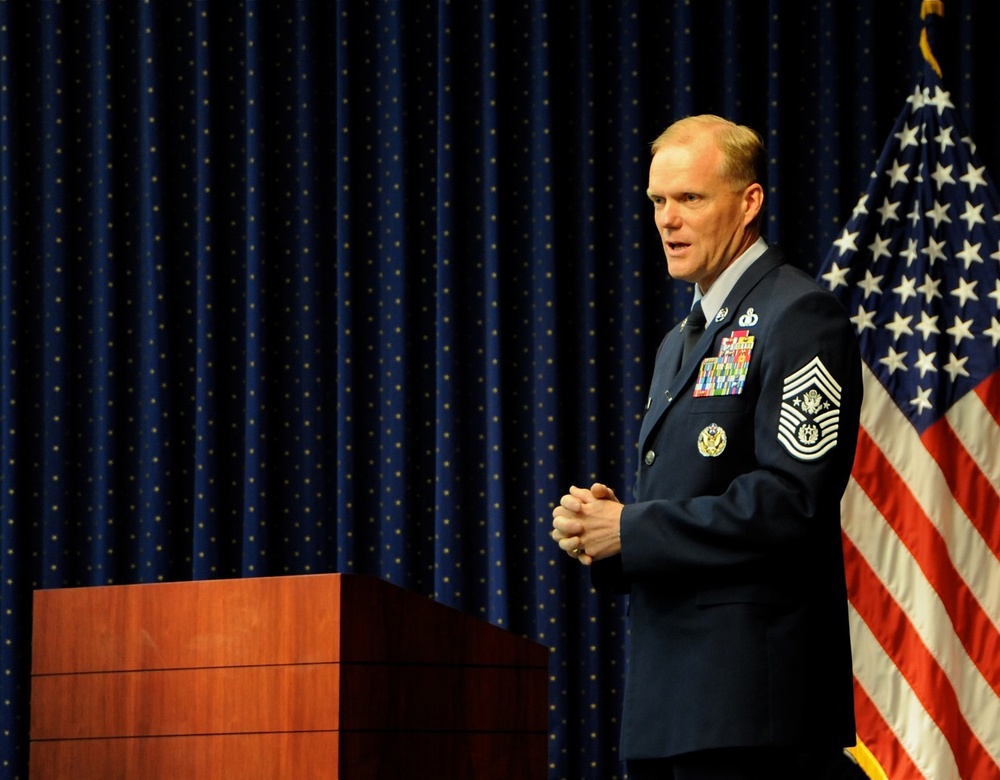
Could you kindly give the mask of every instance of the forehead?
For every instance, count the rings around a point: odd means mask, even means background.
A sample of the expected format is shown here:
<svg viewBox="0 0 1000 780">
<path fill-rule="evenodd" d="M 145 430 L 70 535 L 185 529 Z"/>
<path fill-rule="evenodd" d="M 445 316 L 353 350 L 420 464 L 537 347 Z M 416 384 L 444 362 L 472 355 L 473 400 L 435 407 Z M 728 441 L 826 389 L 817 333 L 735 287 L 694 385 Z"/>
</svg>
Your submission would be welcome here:
<svg viewBox="0 0 1000 780">
<path fill-rule="evenodd" d="M 651 160 L 649 175 L 650 189 L 669 188 L 697 189 L 721 185 L 722 151 L 709 139 L 704 137 L 684 141 L 668 143 L 658 150 Z"/>
</svg>

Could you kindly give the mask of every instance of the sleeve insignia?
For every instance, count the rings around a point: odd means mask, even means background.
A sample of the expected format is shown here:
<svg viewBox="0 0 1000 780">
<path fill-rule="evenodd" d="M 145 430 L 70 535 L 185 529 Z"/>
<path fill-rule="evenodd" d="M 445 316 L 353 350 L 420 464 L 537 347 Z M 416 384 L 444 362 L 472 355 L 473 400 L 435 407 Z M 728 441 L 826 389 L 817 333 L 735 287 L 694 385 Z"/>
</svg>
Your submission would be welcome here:
<svg viewBox="0 0 1000 780">
<path fill-rule="evenodd" d="M 778 440 L 793 457 L 805 461 L 817 460 L 831 450 L 837 443 L 841 402 L 841 387 L 817 356 L 804 367 L 785 378 L 778 431 Z"/>
</svg>

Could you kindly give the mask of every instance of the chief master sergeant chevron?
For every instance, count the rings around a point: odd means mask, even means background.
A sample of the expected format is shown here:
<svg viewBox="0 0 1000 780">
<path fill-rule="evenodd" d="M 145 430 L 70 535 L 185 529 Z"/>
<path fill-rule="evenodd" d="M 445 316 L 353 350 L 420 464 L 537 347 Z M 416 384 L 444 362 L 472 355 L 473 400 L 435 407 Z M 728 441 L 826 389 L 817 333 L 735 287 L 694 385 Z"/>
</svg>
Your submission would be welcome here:
<svg viewBox="0 0 1000 780">
<path fill-rule="evenodd" d="M 711 780 L 864 778 L 842 748 L 855 744 L 852 668 L 840 523 L 840 501 L 853 465 L 862 395 L 861 361 L 853 329 L 841 304 L 805 273 L 783 262 L 781 253 L 761 239 L 763 144 L 755 131 L 712 115 L 676 121 L 653 142 L 648 191 L 671 277 L 695 284 L 693 313 L 665 336 L 658 350 L 639 440 L 639 466 L 632 503 L 622 504 L 608 486 L 572 487 L 553 510 L 553 537 L 567 554 L 589 566 L 597 591 L 629 594 L 630 641 L 620 748 L 630 780 Z"/>
</svg>

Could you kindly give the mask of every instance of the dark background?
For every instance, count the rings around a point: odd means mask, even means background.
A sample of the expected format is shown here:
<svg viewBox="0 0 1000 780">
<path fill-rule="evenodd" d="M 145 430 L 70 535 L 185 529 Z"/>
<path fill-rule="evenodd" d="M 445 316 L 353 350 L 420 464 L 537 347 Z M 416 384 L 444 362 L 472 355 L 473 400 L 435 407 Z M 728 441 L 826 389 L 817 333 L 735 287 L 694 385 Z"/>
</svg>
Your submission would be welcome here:
<svg viewBox="0 0 1000 780">
<path fill-rule="evenodd" d="M 622 602 L 593 596 L 586 578 L 547 538 L 552 504 L 569 485 L 605 480 L 627 498 L 650 357 L 691 296 L 689 287 L 668 280 L 645 195 L 649 142 L 672 120 L 691 113 L 718 112 L 761 131 L 770 150 L 766 236 L 814 274 L 856 202 L 922 65 L 918 0 L 525 2 L 460 1 L 202 2 L 0 2 L 0 347 L 0 569 L 0 774 L 27 778 L 31 594 L 38 588 L 333 571 L 372 573 L 551 646 L 551 778 L 621 777 L 616 747 L 625 631 Z M 935 56 L 989 172 L 1000 171 L 996 56 L 1000 7 L 992 0 L 949 0 Z"/>
</svg>

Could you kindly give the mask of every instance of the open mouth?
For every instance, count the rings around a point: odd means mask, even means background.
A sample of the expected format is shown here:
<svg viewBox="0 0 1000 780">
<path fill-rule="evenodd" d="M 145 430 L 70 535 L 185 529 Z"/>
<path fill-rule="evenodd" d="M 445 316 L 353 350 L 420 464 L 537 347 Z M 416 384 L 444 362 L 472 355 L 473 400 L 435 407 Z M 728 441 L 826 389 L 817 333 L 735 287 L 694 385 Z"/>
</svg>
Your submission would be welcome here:
<svg viewBox="0 0 1000 780">
<path fill-rule="evenodd" d="M 691 245 L 679 242 L 672 242 L 668 241 L 666 244 L 668 248 L 672 251 L 679 251 L 685 249 Z"/>
</svg>

